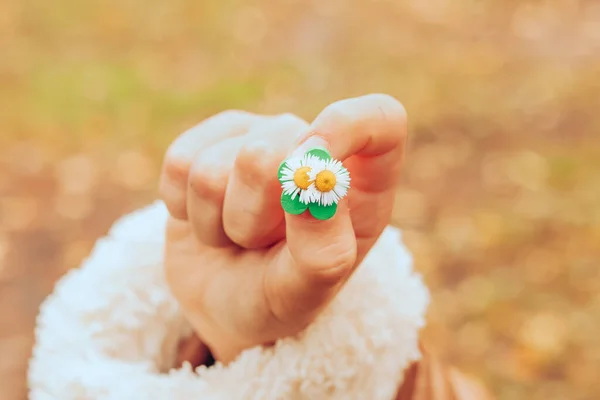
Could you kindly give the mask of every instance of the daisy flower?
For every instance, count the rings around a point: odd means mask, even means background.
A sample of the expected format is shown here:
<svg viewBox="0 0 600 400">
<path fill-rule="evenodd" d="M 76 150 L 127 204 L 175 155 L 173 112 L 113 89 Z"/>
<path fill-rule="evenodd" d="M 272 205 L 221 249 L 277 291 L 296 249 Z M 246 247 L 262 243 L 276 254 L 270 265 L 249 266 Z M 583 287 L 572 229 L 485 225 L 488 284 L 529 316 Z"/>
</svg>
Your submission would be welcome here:
<svg viewBox="0 0 600 400">
<path fill-rule="evenodd" d="M 298 197 L 301 203 L 306 204 L 313 202 L 316 197 L 316 192 L 314 183 L 310 179 L 311 172 L 319 163 L 321 159 L 309 154 L 299 157 L 291 157 L 284 162 L 280 168 L 279 173 L 279 180 L 282 185 L 284 195 L 289 195 L 293 201 Z"/>
<path fill-rule="evenodd" d="M 296 215 L 302 214 L 308 209 L 313 217 L 320 220 L 325 220 L 334 216 L 337 209 L 337 202 L 347 194 L 350 184 L 350 178 L 348 170 L 339 161 L 332 159 L 328 151 L 321 148 L 316 148 L 309 151 L 303 156 L 290 158 L 282 163 L 279 169 L 278 176 L 283 188 L 281 199 L 282 208 L 288 213 Z"/>
<path fill-rule="evenodd" d="M 350 176 L 348 171 L 339 160 L 331 159 L 327 160 L 321 160 L 320 165 L 316 168 L 312 168 L 309 174 L 310 181 L 314 182 L 315 192 L 313 196 L 320 205 L 329 206 L 333 204 L 337 204 L 347 193 L 350 186 Z"/>
</svg>

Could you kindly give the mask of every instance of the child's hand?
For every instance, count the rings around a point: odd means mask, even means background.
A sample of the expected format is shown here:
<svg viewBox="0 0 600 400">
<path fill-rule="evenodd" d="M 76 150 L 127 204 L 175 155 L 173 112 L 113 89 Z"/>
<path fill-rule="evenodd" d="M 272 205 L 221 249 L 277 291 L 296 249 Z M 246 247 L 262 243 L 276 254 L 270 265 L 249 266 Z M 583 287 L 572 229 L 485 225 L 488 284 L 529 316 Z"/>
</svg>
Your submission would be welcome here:
<svg viewBox="0 0 600 400">
<path fill-rule="evenodd" d="M 406 140 L 406 116 L 403 106 L 392 97 L 377 94 L 337 102 L 325 108 L 311 125 L 292 115 L 265 117 L 242 112 L 225 112 L 212 117 L 179 137 L 168 150 L 164 163 L 160 189 L 171 215 L 167 230 L 166 257 L 166 275 L 172 291 L 201 340 L 208 345 L 217 360 L 229 362 L 244 349 L 297 333 L 310 324 L 341 287 L 372 246 L 390 219 L 395 190 L 399 177 Z M 278 166 L 300 144 L 307 147 L 326 146 L 334 158 L 343 161 L 353 179 L 348 196 L 340 201 L 336 216 L 324 221 L 314 219 L 308 212 L 299 216 L 284 214 L 280 204 L 281 187 L 277 177 Z"/>
</svg>

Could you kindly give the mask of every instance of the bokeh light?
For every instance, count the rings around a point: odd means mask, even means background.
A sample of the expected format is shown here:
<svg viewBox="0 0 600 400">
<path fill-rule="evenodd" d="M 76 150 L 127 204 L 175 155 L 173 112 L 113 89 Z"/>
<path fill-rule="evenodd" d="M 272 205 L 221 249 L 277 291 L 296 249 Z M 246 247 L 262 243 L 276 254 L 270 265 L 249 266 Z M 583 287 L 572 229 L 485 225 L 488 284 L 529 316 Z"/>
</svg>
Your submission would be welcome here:
<svg viewBox="0 0 600 400">
<path fill-rule="evenodd" d="M 600 397 L 600 168 L 600 4 L 592 0 L 521 1 L 511 0 L 360 1 L 176 0 L 161 2 L 101 0 L 77 1 L 6 0 L 0 3 L 0 306 L 0 399 L 25 399 L 25 371 L 36 310 L 58 277 L 79 264 L 116 218 L 154 199 L 162 154 L 176 135 L 211 114 L 234 107 L 261 113 L 294 112 L 310 120 L 330 101 L 371 92 L 386 92 L 400 99 L 408 109 L 411 137 L 403 179 L 398 191 L 393 222 L 404 229 L 404 239 L 414 253 L 416 266 L 431 288 L 433 300 L 424 334 L 448 361 L 483 380 L 500 399 L 592 399 Z"/>
</svg>

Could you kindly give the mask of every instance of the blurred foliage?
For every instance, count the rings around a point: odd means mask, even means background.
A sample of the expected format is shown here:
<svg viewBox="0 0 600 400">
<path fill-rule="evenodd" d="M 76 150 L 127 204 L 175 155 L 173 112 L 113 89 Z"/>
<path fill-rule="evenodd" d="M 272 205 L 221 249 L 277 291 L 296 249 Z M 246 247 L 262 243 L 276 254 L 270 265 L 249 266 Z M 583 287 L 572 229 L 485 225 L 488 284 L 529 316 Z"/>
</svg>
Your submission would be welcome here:
<svg viewBox="0 0 600 400">
<path fill-rule="evenodd" d="M 33 319 L 40 302 L 63 272 L 79 264 L 116 217 L 153 199 L 163 151 L 177 134 L 207 116 L 224 109 L 241 108 L 263 113 L 295 112 L 310 120 L 330 101 L 371 92 L 388 92 L 404 102 L 410 117 L 411 144 L 394 218 L 434 294 L 426 336 L 432 339 L 449 361 L 484 380 L 501 399 L 594 399 L 600 397 L 600 319 L 600 118 L 600 3 L 590 0 L 523 1 L 509 0 L 356 1 L 176 0 L 165 2 L 99 0 L 79 1 L 7 0 L 0 4 L 0 347 L 0 381 L 8 400 L 23 397 L 25 361 L 31 347 Z"/>
</svg>

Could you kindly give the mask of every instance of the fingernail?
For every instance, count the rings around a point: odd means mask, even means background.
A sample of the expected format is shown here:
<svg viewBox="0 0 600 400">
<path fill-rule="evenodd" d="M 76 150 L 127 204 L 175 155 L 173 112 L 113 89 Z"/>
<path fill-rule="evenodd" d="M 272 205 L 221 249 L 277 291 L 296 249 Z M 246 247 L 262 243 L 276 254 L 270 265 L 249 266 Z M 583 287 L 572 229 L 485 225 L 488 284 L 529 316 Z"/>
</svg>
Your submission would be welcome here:
<svg viewBox="0 0 600 400">
<path fill-rule="evenodd" d="M 309 137 L 305 140 L 301 142 L 297 149 L 292 153 L 295 155 L 302 155 L 308 151 L 312 149 L 319 148 L 323 148 L 329 152 L 330 148 L 329 144 L 326 140 L 319 136 L 314 135 Z"/>
</svg>

